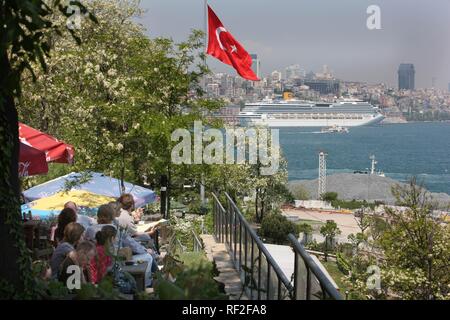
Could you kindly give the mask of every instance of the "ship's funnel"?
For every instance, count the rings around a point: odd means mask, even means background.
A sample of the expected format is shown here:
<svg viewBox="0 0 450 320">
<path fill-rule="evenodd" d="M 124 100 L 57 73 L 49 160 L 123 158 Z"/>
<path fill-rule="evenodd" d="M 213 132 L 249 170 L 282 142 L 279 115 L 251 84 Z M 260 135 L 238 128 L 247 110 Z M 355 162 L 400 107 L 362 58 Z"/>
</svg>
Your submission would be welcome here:
<svg viewBox="0 0 450 320">
<path fill-rule="evenodd" d="M 287 92 L 283 92 L 283 99 L 287 101 L 287 100 L 291 100 L 294 99 L 294 96 L 292 92 L 291 92 L 285 91 Z"/>
</svg>

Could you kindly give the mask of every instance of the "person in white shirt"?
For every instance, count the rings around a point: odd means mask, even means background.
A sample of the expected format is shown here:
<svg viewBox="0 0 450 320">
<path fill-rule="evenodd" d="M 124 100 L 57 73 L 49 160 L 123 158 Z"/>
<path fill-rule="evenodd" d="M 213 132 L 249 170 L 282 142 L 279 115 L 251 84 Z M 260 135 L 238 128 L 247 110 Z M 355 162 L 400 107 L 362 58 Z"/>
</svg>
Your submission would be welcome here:
<svg viewBox="0 0 450 320">
<path fill-rule="evenodd" d="M 131 236 L 136 237 L 141 241 L 148 241 L 155 236 L 156 232 L 156 228 L 154 227 L 144 233 L 138 232 L 137 227 L 137 223 L 141 220 L 143 212 L 142 208 L 135 210 L 135 204 L 133 196 L 130 194 L 122 194 L 118 201 L 121 207 L 120 214 L 117 218 L 118 223 L 122 228 L 126 228 Z"/>
<path fill-rule="evenodd" d="M 66 203 L 65 202 L 64 208 L 69 208 L 73 210 L 77 215 L 77 220 L 76 222 L 80 224 L 86 229 L 87 229 L 92 225 L 96 223 L 94 219 L 88 216 L 77 213 L 79 212 L 79 208 L 75 202 L 71 201 L 70 201 Z"/>
</svg>

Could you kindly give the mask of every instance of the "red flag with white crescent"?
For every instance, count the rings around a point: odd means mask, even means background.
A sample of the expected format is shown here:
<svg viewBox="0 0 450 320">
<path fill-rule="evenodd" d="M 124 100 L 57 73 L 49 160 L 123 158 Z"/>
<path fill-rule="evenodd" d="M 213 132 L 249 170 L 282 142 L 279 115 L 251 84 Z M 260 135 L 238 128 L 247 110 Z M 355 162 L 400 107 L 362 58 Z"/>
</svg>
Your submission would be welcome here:
<svg viewBox="0 0 450 320">
<path fill-rule="evenodd" d="M 235 69 L 240 76 L 248 80 L 256 81 L 260 80 L 255 74 L 251 68 L 252 64 L 252 58 L 248 53 L 223 25 L 212 9 L 208 6 L 208 30 L 209 34 L 207 54 L 208 54 L 216 58 L 222 62 L 231 66 Z"/>
</svg>

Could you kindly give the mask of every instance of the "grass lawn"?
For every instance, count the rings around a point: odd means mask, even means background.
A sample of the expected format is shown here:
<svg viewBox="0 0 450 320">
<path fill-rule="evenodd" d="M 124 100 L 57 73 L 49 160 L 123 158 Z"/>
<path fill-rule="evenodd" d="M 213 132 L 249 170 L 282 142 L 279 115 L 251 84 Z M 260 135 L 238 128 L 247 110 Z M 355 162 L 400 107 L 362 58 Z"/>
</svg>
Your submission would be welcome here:
<svg viewBox="0 0 450 320">
<path fill-rule="evenodd" d="M 339 288 L 339 290 L 343 297 L 345 298 L 345 291 L 348 290 L 350 291 L 350 288 L 346 287 L 342 279 L 345 275 L 340 271 L 335 261 L 330 261 L 330 260 L 326 262 L 325 261 L 321 259 L 321 262 L 335 282 Z"/>
<path fill-rule="evenodd" d="M 294 222 L 297 224 L 308 224 L 312 226 L 312 227 L 319 226 L 323 225 L 324 223 L 320 221 L 305 219 L 301 219 Z"/>
</svg>

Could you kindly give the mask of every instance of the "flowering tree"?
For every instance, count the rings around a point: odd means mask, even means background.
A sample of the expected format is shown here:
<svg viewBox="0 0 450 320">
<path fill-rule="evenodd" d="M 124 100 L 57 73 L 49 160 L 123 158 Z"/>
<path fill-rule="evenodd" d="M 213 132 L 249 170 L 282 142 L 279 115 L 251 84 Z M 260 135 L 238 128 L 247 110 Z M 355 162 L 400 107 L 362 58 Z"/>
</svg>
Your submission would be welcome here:
<svg viewBox="0 0 450 320">
<path fill-rule="evenodd" d="M 0 5 L 0 25 L 2 30 L 0 40 L 0 125 L 0 169 L 2 173 L 0 181 L 0 242 L 2 255 L 7 259 L 1 259 L 0 266 L 0 297 L 9 297 L 15 296 L 28 297 L 32 294 L 33 283 L 32 282 L 30 260 L 23 239 L 23 232 L 20 224 L 18 162 L 19 153 L 18 120 L 15 99 L 19 98 L 22 91 L 23 77 L 24 71 L 28 70 L 32 79 L 36 79 L 35 72 L 37 66 L 46 69 L 45 57 L 49 55 L 51 48 L 52 35 L 61 33 L 65 26 L 54 22 L 53 18 L 59 16 L 61 21 L 69 16 L 68 4 L 58 0 L 50 1 L 37 0 L 33 1 L 11 1 L 1 0 Z M 69 28 L 68 33 L 79 42 L 73 30 Z M 85 8 L 79 3 L 80 12 L 86 13 Z"/>
<path fill-rule="evenodd" d="M 80 31 L 81 46 L 74 46 L 66 34 L 54 39 L 55 51 L 47 61 L 51 72 L 38 74 L 36 83 L 28 82 L 24 96 L 20 103 L 20 115 L 26 122 L 50 133 L 74 145 L 76 150 L 76 170 L 96 170 L 138 183 L 148 180 L 158 181 L 161 174 L 169 176 L 169 187 L 173 176 L 182 175 L 186 168 L 172 166 L 170 157 L 172 148 L 171 133 L 178 128 L 190 128 L 196 119 L 202 119 L 204 112 L 217 107 L 217 103 L 198 98 L 202 93 L 199 80 L 208 71 L 202 62 L 201 46 L 202 32 L 196 31 L 184 42 L 176 44 L 170 39 L 149 39 L 145 34 L 145 30 L 133 20 L 142 14 L 137 1 L 105 1 L 93 0 L 87 5 L 96 15 L 98 23 L 82 22 Z"/>
<path fill-rule="evenodd" d="M 390 223 L 380 240 L 380 244 L 383 251 L 385 260 L 383 264 L 382 278 L 391 292 L 405 299 L 450 299 L 450 229 L 448 225 L 443 223 L 441 218 L 433 215 L 433 211 L 436 207 L 426 191 L 413 180 L 406 187 L 396 186 L 393 191 L 399 205 L 407 207 L 406 211 L 399 211 L 387 208 L 386 212 L 387 218 Z"/>
</svg>

